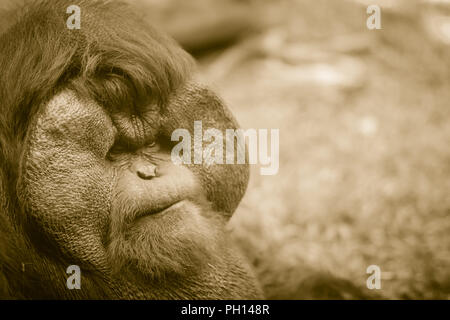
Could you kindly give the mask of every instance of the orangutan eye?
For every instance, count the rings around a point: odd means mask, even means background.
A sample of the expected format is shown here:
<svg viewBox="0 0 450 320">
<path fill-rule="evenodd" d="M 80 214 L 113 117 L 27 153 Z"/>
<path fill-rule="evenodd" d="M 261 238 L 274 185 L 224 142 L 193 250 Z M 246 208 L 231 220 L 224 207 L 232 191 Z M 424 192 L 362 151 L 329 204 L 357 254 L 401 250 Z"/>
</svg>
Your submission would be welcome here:
<svg viewBox="0 0 450 320">
<path fill-rule="evenodd" d="M 110 148 L 109 153 L 110 154 L 114 155 L 116 154 L 120 154 L 126 152 L 126 150 L 125 146 L 124 146 L 119 143 L 114 143 L 114 145 Z"/>
</svg>

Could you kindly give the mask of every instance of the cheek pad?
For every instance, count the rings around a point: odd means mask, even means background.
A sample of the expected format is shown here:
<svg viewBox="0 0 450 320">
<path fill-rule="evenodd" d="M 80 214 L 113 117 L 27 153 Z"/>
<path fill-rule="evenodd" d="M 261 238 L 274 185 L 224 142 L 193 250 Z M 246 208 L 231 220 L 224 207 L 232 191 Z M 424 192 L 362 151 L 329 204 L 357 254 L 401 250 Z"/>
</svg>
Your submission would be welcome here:
<svg viewBox="0 0 450 320">
<path fill-rule="evenodd" d="M 25 153 L 22 158 L 20 188 L 27 214 L 31 215 L 41 229 L 62 251 L 67 257 L 68 262 L 102 269 L 106 267 L 103 240 L 108 232 L 110 207 L 113 181 L 113 173 L 105 159 L 105 155 L 114 141 L 115 132 L 110 119 L 99 105 L 91 101 L 80 101 L 70 90 L 57 95 L 41 110 L 28 134 Z"/>
</svg>

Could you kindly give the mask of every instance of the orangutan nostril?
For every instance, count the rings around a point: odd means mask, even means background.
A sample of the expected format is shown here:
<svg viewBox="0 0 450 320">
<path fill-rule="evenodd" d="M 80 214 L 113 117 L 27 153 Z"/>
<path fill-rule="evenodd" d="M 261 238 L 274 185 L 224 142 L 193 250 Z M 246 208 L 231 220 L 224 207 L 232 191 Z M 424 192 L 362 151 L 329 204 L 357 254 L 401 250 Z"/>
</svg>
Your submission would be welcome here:
<svg viewBox="0 0 450 320">
<path fill-rule="evenodd" d="M 140 178 L 145 180 L 149 180 L 155 177 L 156 177 L 157 171 L 157 167 L 153 165 L 149 164 L 150 165 L 145 165 L 139 166 L 139 168 L 137 170 L 137 174 Z"/>
</svg>

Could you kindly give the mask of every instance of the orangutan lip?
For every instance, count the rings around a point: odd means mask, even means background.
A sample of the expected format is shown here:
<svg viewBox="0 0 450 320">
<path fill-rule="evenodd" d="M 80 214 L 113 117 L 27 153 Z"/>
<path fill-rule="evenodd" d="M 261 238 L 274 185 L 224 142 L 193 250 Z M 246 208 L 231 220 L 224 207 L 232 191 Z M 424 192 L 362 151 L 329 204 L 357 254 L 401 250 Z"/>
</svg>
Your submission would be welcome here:
<svg viewBox="0 0 450 320">
<path fill-rule="evenodd" d="M 180 200 L 175 202 L 174 202 L 166 206 L 158 208 L 159 209 L 148 211 L 144 211 L 138 214 L 135 219 L 137 220 L 141 218 L 151 216 L 158 215 L 162 214 L 169 209 L 182 202 L 184 200 Z"/>
</svg>

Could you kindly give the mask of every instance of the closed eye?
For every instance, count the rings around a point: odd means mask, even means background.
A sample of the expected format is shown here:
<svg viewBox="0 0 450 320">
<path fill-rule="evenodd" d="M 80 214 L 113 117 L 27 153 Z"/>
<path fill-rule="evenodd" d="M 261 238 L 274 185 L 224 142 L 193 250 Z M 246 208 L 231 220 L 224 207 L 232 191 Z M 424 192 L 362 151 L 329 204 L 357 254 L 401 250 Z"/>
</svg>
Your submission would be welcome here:
<svg viewBox="0 0 450 320">
<path fill-rule="evenodd" d="M 130 145 L 128 145 L 120 141 L 116 141 L 110 149 L 107 155 L 107 159 L 109 160 L 113 160 L 117 159 L 120 155 L 127 154 L 134 154 L 138 153 L 138 150 L 134 147 Z M 156 141 L 153 141 L 145 146 L 144 149 L 146 150 L 159 151 L 156 148 L 158 145 Z"/>
</svg>

